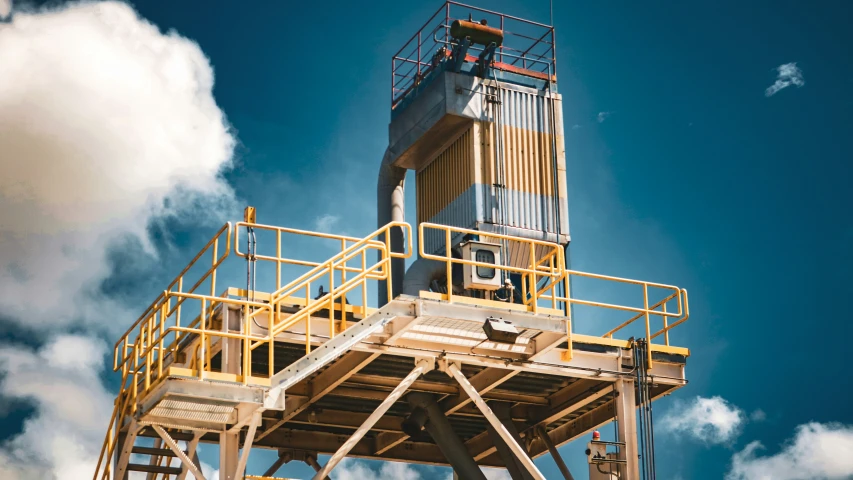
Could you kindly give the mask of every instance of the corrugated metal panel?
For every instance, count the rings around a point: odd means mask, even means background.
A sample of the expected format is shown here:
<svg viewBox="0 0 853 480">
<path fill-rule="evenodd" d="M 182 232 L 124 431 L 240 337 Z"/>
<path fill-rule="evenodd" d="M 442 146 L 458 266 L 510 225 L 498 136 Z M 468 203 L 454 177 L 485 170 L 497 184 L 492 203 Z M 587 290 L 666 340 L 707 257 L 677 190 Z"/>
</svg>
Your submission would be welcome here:
<svg viewBox="0 0 853 480">
<path fill-rule="evenodd" d="M 418 222 L 426 221 L 436 215 L 458 197 L 468 190 L 474 183 L 474 147 L 472 130 L 469 128 L 430 164 L 416 174 L 418 206 Z"/>
<path fill-rule="evenodd" d="M 551 118 L 551 100 L 547 93 L 500 87 L 500 103 L 487 103 L 489 121 L 477 122 L 435 160 L 417 174 L 418 220 L 472 229 L 483 223 L 517 228 L 529 231 L 568 234 L 565 198 L 559 199 L 559 192 L 565 192 L 564 157 L 562 150 L 562 132 L 558 131 L 556 136 L 551 133 L 562 125 L 561 112 L 558 105 L 554 105 L 555 118 Z M 445 243 L 440 232 L 426 232 L 426 249 L 431 252 L 442 251 Z M 529 252 L 510 252 L 514 263 L 529 256 Z"/>
<path fill-rule="evenodd" d="M 549 99 L 544 95 L 508 89 L 500 89 L 501 100 L 499 112 L 492 111 L 495 122 L 489 122 L 484 129 L 482 143 L 484 163 L 483 168 L 482 194 L 484 201 L 484 221 L 492 223 L 539 231 L 557 232 L 554 165 L 554 152 L 555 138 L 550 132 L 551 123 Z M 498 138 L 497 122 L 502 124 Z M 495 162 L 502 156 L 502 166 Z M 500 190 L 495 184 L 504 185 Z M 502 167 L 504 177 L 500 179 Z M 561 183 L 566 180 L 557 178 Z"/>
</svg>

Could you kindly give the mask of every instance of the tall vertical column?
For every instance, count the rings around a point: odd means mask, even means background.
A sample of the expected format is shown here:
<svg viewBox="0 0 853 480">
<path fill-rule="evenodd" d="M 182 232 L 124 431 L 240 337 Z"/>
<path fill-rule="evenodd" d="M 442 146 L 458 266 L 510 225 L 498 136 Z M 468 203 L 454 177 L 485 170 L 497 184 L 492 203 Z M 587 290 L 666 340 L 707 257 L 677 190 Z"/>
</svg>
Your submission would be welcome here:
<svg viewBox="0 0 853 480">
<path fill-rule="evenodd" d="M 239 459 L 239 432 L 222 432 L 220 436 L 220 458 L 219 471 L 221 480 L 237 480 L 235 476 Z M 242 375 L 242 343 L 240 339 L 222 338 L 221 364 L 222 372 L 237 375 Z M 222 332 L 241 333 L 242 313 L 239 309 L 231 309 L 226 307 L 222 311 Z"/>
<path fill-rule="evenodd" d="M 237 480 L 235 476 L 239 459 L 239 432 L 232 433 L 224 432 L 220 434 L 220 440 L 219 444 L 220 448 L 219 478 L 222 480 Z"/>
<path fill-rule="evenodd" d="M 633 379 L 623 378 L 616 382 L 616 390 L 618 394 L 616 401 L 617 429 L 620 441 L 625 443 L 625 447 L 620 449 L 619 459 L 626 461 L 624 480 L 639 480 L 639 456 L 637 432 L 635 383 Z"/>
</svg>

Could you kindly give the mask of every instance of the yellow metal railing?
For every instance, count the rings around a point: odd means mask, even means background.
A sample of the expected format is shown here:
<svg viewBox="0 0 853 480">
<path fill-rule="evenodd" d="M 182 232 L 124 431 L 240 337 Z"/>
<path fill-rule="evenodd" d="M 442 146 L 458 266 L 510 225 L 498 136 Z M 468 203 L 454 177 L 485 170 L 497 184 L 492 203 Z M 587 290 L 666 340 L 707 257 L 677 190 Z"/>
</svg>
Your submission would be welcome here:
<svg viewBox="0 0 853 480">
<path fill-rule="evenodd" d="M 540 307 L 548 306 L 553 310 L 563 308 L 568 318 L 567 331 L 568 348 L 563 358 L 572 359 L 572 330 L 571 305 L 577 305 L 622 311 L 634 315 L 601 336 L 612 339 L 615 333 L 642 319 L 645 327 L 645 336 L 651 345 L 653 340 L 663 334 L 665 346 L 670 346 L 669 331 L 689 319 L 687 291 L 675 286 L 651 282 L 583 272 L 567 269 L 562 246 L 555 243 L 430 223 L 420 223 L 419 228 L 419 253 L 421 257 L 446 263 L 446 276 L 451 279 L 453 264 L 492 268 L 521 275 L 522 296 L 523 302 L 529 312 L 537 313 Z M 492 264 L 452 257 L 452 246 L 459 235 L 474 235 L 499 243 L 503 241 L 514 242 L 513 250 L 526 249 L 529 260 L 526 268 Z M 636 285 L 642 288 L 641 295 L 643 306 L 639 307 L 602 302 L 573 297 L 570 286 L 572 278 L 585 278 L 605 281 L 615 284 Z M 444 255 L 430 254 L 425 251 L 425 237 L 429 230 L 440 231 L 444 239 Z M 662 299 L 650 305 L 650 288 L 662 290 L 667 292 Z M 662 318 L 663 328 L 653 332 L 651 326 L 651 317 Z M 453 288 L 448 288 L 444 299 L 454 302 Z M 648 364 L 652 366 L 651 347 L 648 351 Z M 672 302 L 678 307 L 673 311 L 666 310 Z"/>
<path fill-rule="evenodd" d="M 570 270 L 567 270 L 564 289 L 565 295 L 547 298 L 568 304 L 567 313 L 571 317 L 571 305 L 577 305 L 607 309 L 633 313 L 634 315 L 614 328 L 604 333 L 602 337 L 612 339 L 614 334 L 624 329 L 642 318 L 644 325 L 645 337 L 651 347 L 652 341 L 660 335 L 664 335 L 664 345 L 670 346 L 669 331 L 673 328 L 685 322 L 689 317 L 689 307 L 687 290 L 675 286 L 651 282 Z M 589 278 L 619 284 L 640 286 L 642 290 L 642 298 L 643 306 L 639 307 L 587 300 L 572 297 L 571 290 L 571 278 Z M 668 293 L 660 300 L 650 306 L 649 288 L 660 289 Z M 651 327 L 651 317 L 661 317 L 663 324 L 663 328 L 653 333 Z M 571 331 L 569 329 L 568 342 L 568 347 L 565 357 L 571 359 L 572 346 Z M 650 369 L 653 365 L 652 358 L 653 349 L 649 347 L 647 360 Z M 667 311 L 667 305 L 673 302 L 677 303 L 677 310 L 673 312 Z M 676 319 L 673 323 L 669 323 L 669 319 Z"/>
<path fill-rule="evenodd" d="M 300 322 L 305 321 L 306 353 L 311 349 L 310 319 L 313 314 L 328 307 L 330 322 L 329 338 L 336 336 L 334 312 L 341 312 L 340 329 L 346 328 L 347 293 L 361 289 L 362 313 L 367 314 L 368 281 L 389 281 L 388 291 L 390 300 L 391 258 L 409 258 L 413 251 L 411 226 L 401 222 L 389 223 L 363 239 L 241 222 L 234 227 L 230 224 L 224 225 L 190 263 L 119 340 L 114 347 L 114 370 L 122 374 L 121 385 L 94 478 L 110 479 L 110 459 L 115 453 L 117 435 L 129 415 L 135 412 L 138 399 L 156 386 L 172 363 L 189 364 L 189 370 L 202 379 L 215 373 L 212 360 L 215 348 L 221 348 L 223 338 L 239 341 L 242 352 L 241 374 L 234 377 L 245 385 L 252 381 L 251 353 L 261 345 L 267 345 L 269 358 L 266 378 L 274 375 L 274 338 Z M 254 301 L 255 292 L 246 292 L 245 296 L 235 298 L 227 293 L 217 296 L 217 273 L 232 250 L 232 231 L 234 253 L 238 257 L 252 261 L 273 262 L 276 272 L 273 293 L 266 295 L 268 301 Z M 341 251 L 324 262 L 314 262 L 282 256 L 282 234 L 291 234 L 340 241 Z M 255 254 L 251 256 L 239 250 L 239 231 L 246 228 L 271 231 L 276 235 L 276 256 Z M 226 307 L 242 310 L 240 330 L 222 326 L 222 312 Z M 389 232 L 394 228 L 401 228 L 408 242 L 404 252 L 392 252 Z M 282 286 L 282 265 L 311 269 Z M 329 292 L 312 300 L 310 287 L 328 279 Z M 296 313 L 282 313 L 282 307 L 295 301 L 302 306 Z M 295 299 L 295 294 L 305 291 L 305 299 Z M 204 266 L 202 258 L 210 256 L 209 267 Z M 188 313 L 192 319 L 184 325 Z M 225 250 L 219 253 L 223 241 Z M 260 324 L 266 318 L 266 327 Z M 200 273 L 190 274 L 200 268 Z"/>
<path fill-rule="evenodd" d="M 368 315 L 368 282 L 387 282 L 388 301 L 392 300 L 392 259 L 408 259 L 413 253 L 413 237 L 410 224 L 395 221 L 362 238 L 351 237 L 243 222 L 225 224 L 122 336 L 114 347 L 114 370 L 121 373 L 121 383 L 94 479 L 106 480 L 112 476 L 110 460 L 116 452 L 118 434 L 137 407 L 138 399 L 159 384 L 174 364 L 186 365 L 185 370 L 203 380 L 223 372 L 214 368 L 213 359 L 226 338 L 232 340 L 242 350 L 240 374 L 233 374 L 233 380 L 248 384 L 274 376 L 274 337 L 287 332 L 304 334 L 306 353 L 311 352 L 313 338 L 332 338 L 345 329 L 347 311 L 355 312 L 358 305 L 349 305 L 348 299 L 360 298 L 362 315 Z M 571 306 L 576 305 L 628 312 L 631 317 L 602 336 L 608 338 L 638 321 L 643 321 L 648 342 L 660 336 L 669 347 L 669 331 L 689 319 L 687 291 L 674 286 L 582 272 L 567 269 L 563 247 L 555 243 L 422 222 L 418 227 L 420 257 L 445 263 L 447 278 L 452 279 L 454 265 L 492 268 L 520 275 L 522 304 L 515 306 L 533 313 L 549 313 L 563 309 L 567 316 L 567 360 L 572 357 L 572 329 Z M 453 257 L 451 248 L 459 235 L 475 235 L 493 242 L 513 242 L 512 247 L 517 253 L 526 248 L 527 266 L 497 265 Z M 570 287 L 571 278 L 585 278 L 642 287 L 642 307 L 612 304 L 573 297 Z M 255 266 L 259 263 L 273 267 L 273 280 L 264 291 L 227 289 L 217 296 L 217 277 L 230 257 Z M 284 235 L 335 241 L 341 249 L 325 261 L 317 262 L 284 256 Z M 275 254 L 240 251 L 241 230 L 269 232 L 275 236 Z M 425 252 L 425 233 L 430 230 L 439 232 L 444 237 L 444 255 Z M 327 335 L 311 335 L 311 318 L 323 310 L 328 310 L 329 330 Z M 267 346 L 267 372 L 252 371 L 252 353 L 262 346 Z M 407 240 L 403 252 L 391 251 L 390 231 L 400 228 Z M 222 323 L 225 309 L 240 309 L 242 323 L 238 329 Z M 451 282 L 444 299 L 451 302 L 472 300 L 455 294 Z M 328 283 L 329 291 L 312 299 L 312 286 Z M 651 303 L 649 289 L 662 289 L 667 293 L 661 300 Z M 285 280 L 283 268 L 308 270 Z M 651 317 L 662 318 L 663 328 L 652 332 Z M 304 330 L 294 330 L 304 322 Z"/>
<path fill-rule="evenodd" d="M 454 264 L 491 268 L 521 275 L 522 279 L 522 294 L 523 304 L 532 312 L 536 313 L 540 307 L 539 300 L 545 298 L 552 298 L 552 308 L 556 309 L 558 304 L 556 290 L 566 277 L 565 261 L 563 248 L 555 243 L 500 234 L 424 222 L 419 225 L 419 253 L 422 258 L 446 263 L 446 277 L 452 279 L 452 268 Z M 526 267 L 517 267 L 509 265 L 499 265 L 452 257 L 453 240 L 460 235 L 474 235 L 494 241 L 511 241 L 520 245 L 514 248 L 523 248 L 528 250 L 529 262 Z M 430 230 L 443 232 L 444 242 L 444 256 L 425 252 L 426 233 Z M 449 281 L 446 296 L 447 301 L 453 301 L 453 292 Z M 540 287 L 541 280 L 545 280 L 545 284 Z M 537 258 L 537 251 L 541 252 Z"/>
</svg>

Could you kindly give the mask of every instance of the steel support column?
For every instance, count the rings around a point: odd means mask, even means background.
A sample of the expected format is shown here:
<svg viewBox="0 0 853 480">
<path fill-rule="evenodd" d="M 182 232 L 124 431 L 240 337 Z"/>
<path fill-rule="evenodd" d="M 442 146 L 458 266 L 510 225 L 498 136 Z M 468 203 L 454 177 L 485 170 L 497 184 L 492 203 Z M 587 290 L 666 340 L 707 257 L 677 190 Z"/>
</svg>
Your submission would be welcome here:
<svg viewBox="0 0 853 480">
<path fill-rule="evenodd" d="M 235 474 L 237 467 L 239 452 L 239 432 L 232 433 L 228 432 L 220 433 L 219 451 L 220 461 L 219 466 L 220 480 L 237 480 Z"/>
<path fill-rule="evenodd" d="M 619 451 L 618 459 L 626 461 L 626 471 L 624 480 L 639 480 L 639 454 L 637 443 L 636 405 L 635 384 L 633 379 L 623 379 L 617 381 L 615 386 L 617 391 L 616 406 L 618 441 L 625 443 L 625 447 Z"/>
<path fill-rule="evenodd" d="M 467 480 L 485 480 L 485 476 L 463 443 L 453 430 L 448 420 L 442 411 L 441 407 L 436 403 L 433 395 L 419 392 L 415 392 L 407 395 L 407 400 L 412 406 L 425 412 L 424 427 L 433 439 L 448 462 L 459 476 Z"/>
</svg>

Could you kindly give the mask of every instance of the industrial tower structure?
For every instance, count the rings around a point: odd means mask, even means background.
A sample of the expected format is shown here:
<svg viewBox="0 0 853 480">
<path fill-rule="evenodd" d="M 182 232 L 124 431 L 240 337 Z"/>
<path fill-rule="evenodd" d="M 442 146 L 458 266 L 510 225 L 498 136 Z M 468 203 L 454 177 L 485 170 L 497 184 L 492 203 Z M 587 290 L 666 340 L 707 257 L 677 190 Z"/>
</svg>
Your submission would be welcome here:
<svg viewBox="0 0 853 480">
<path fill-rule="evenodd" d="M 614 420 L 618 436 L 615 442 L 592 441 L 588 452 L 591 478 L 654 479 L 651 401 L 686 384 L 684 369 L 689 350 L 670 345 L 670 330 L 688 319 L 687 291 L 674 286 L 573 271 L 565 262 L 569 233 L 561 96 L 557 92 L 553 27 L 447 1 L 392 59 L 390 144 L 381 164 L 378 185 L 378 229 L 363 239 L 259 224 L 251 207 L 242 221 L 224 226 L 116 343 L 114 369 L 121 374 L 121 386 L 94 480 L 134 478 L 165 479 L 203 478 L 196 453 L 199 442 L 219 444 L 221 479 L 270 478 L 285 462 L 303 460 L 316 469 L 315 479 L 334 478 L 334 468 L 344 456 L 451 466 L 460 479 L 484 479 L 480 466 L 506 468 L 513 479 L 545 478 L 532 460 L 549 453 L 564 478 L 572 478 L 556 448 Z M 262 477 L 245 477 L 246 462 L 253 448 L 275 449 L 280 456 Z M 417 221 L 415 230 L 405 220 L 403 186 L 407 169 L 416 171 Z M 337 250 L 326 259 L 309 258 L 304 247 L 324 243 Z M 610 294 L 602 300 L 577 294 L 591 291 Z M 581 282 L 600 282 L 599 288 L 583 290 Z"/>
</svg>

